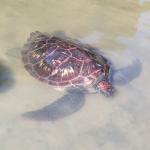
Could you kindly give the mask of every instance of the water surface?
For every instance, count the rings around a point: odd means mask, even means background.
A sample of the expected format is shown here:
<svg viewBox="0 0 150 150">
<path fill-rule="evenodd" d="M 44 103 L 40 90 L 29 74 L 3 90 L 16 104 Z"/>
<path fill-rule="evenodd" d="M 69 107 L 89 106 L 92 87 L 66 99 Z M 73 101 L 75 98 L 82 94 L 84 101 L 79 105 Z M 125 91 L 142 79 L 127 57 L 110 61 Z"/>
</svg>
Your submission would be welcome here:
<svg viewBox="0 0 150 150">
<path fill-rule="evenodd" d="M 150 61 L 150 5 L 149 0 L 128 0 L 124 1 L 118 0 L 78 0 L 74 1 L 66 0 L 59 1 L 55 0 L 32 0 L 28 1 L 22 0 L 1 0 L 0 5 L 0 74 L 0 149 L 5 150 L 27 150 L 40 149 L 49 150 L 127 150 L 149 150 L 150 146 L 149 142 L 150 136 L 150 100 L 149 83 L 150 69 L 149 65 Z M 64 33 L 69 37 L 81 40 L 84 43 L 88 43 L 100 49 L 108 59 L 112 62 L 115 69 L 122 71 L 117 74 L 117 78 L 121 83 L 116 85 L 117 93 L 115 97 L 109 99 L 99 94 L 91 94 L 84 96 L 78 92 L 78 96 L 83 99 L 81 101 L 72 99 L 69 101 L 60 99 L 66 94 L 63 92 L 59 92 L 49 86 L 38 81 L 29 75 L 25 70 L 21 61 L 20 51 L 29 35 L 29 34 L 36 30 L 49 33 L 58 32 Z M 38 110 L 42 112 L 45 117 L 47 111 L 53 113 L 54 119 L 49 119 L 47 115 L 45 119 L 24 118 L 22 115 L 28 112 L 33 112 Z M 63 110 L 64 114 L 58 115 L 56 109 Z M 122 68 L 129 69 L 124 74 Z"/>
</svg>

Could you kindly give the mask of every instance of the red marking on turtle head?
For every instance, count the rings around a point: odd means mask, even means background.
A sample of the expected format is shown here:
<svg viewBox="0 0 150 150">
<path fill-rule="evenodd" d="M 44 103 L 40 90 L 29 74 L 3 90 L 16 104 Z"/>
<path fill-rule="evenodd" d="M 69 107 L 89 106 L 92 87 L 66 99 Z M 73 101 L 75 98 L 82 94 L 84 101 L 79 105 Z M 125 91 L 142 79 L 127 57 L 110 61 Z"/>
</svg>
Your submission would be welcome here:
<svg viewBox="0 0 150 150">
<path fill-rule="evenodd" d="M 108 82 L 104 80 L 103 80 L 99 82 L 97 86 L 97 88 L 103 95 L 108 96 L 108 97 L 113 95 L 115 91 L 113 86 Z"/>
</svg>

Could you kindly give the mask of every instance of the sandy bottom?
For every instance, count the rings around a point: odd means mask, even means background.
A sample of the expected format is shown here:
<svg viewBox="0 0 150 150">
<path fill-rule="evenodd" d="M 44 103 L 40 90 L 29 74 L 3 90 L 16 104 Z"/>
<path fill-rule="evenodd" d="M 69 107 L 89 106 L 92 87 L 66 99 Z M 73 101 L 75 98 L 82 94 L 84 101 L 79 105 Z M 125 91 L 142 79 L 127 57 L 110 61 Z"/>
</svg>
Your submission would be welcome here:
<svg viewBox="0 0 150 150">
<path fill-rule="evenodd" d="M 78 0 L 74 1 L 64 0 L 60 1 L 50 0 L 29 0 L 31 1 L 19 0 L 13 1 L 1 0 L 0 5 L 0 76 L 0 147 L 1 150 L 81 150 L 150 150 L 150 88 L 149 84 L 150 70 L 150 5 L 149 0 L 137 0 L 127 1 L 115 0 L 111 1 L 97 0 Z M 62 97 L 67 93 L 57 91 L 50 86 L 40 82 L 29 75 L 25 70 L 21 61 L 20 51 L 29 35 L 29 33 L 37 30 L 51 33 L 54 32 L 61 33 L 89 44 L 101 49 L 105 56 L 112 62 L 116 72 L 114 78 L 117 91 L 116 95 L 112 98 L 107 98 L 99 94 L 90 94 L 84 95 L 78 91 L 74 93 L 67 99 Z"/>
</svg>

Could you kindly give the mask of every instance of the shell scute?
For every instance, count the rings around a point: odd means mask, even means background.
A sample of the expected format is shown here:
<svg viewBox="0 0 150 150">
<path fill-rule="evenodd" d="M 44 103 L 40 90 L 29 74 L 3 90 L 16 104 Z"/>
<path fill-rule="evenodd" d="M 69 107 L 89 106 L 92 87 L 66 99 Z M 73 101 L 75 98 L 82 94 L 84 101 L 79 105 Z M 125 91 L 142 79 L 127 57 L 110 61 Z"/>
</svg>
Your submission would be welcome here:
<svg viewBox="0 0 150 150">
<path fill-rule="evenodd" d="M 63 64 L 61 63 L 66 60 L 66 58 L 70 57 L 70 53 L 67 51 L 63 49 L 59 49 L 59 48 L 55 51 L 54 51 L 46 56 L 45 58 L 45 62 L 48 64 L 54 65 L 53 66 L 54 68 L 58 66 L 59 64 Z"/>
<path fill-rule="evenodd" d="M 38 63 L 33 66 L 33 68 L 38 75 L 44 77 L 50 76 L 49 75 L 51 72 L 51 67 L 44 63 L 44 62 L 40 62 Z"/>
<path fill-rule="evenodd" d="M 75 59 L 84 60 L 89 59 L 87 52 L 83 51 L 81 50 L 83 49 L 77 48 L 71 51 L 73 57 L 77 58 Z"/>
</svg>

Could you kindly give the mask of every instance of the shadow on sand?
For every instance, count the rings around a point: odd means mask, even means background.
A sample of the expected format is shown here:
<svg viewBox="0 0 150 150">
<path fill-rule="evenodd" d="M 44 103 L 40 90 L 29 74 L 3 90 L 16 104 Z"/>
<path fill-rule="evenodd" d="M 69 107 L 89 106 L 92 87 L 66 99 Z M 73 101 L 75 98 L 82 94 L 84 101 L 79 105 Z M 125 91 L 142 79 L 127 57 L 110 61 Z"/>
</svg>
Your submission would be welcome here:
<svg viewBox="0 0 150 150">
<path fill-rule="evenodd" d="M 0 62 L 0 93 L 5 92 L 10 89 L 11 89 L 14 83 L 13 73 L 12 72 L 7 66 Z"/>
<path fill-rule="evenodd" d="M 142 62 L 141 64 L 140 60 L 137 59 L 133 61 L 132 64 L 131 64 L 126 67 L 115 70 L 114 69 L 113 77 L 113 81 L 114 85 L 118 85 L 122 86 L 128 84 L 140 75 L 142 71 Z"/>
<path fill-rule="evenodd" d="M 85 102 L 85 93 L 82 91 L 78 89 L 74 89 L 70 91 L 68 91 L 68 93 L 51 104 L 40 109 L 35 111 L 28 112 L 24 114 L 23 113 L 23 117 L 25 117 L 29 118 L 33 120 L 40 121 L 55 121 L 62 118 L 66 117 L 76 112 L 82 108 Z"/>
</svg>

